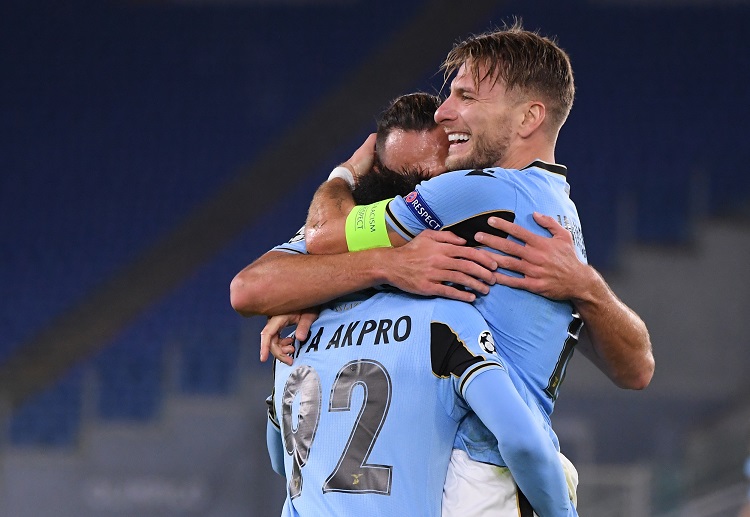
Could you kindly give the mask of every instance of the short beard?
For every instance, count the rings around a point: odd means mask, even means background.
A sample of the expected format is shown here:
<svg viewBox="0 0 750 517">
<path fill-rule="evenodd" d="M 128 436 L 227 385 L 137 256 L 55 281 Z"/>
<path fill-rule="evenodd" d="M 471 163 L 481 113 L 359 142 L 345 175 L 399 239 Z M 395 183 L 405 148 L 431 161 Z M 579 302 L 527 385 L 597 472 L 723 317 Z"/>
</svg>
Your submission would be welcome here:
<svg viewBox="0 0 750 517">
<path fill-rule="evenodd" d="M 404 170 L 400 172 L 394 171 L 385 167 L 377 161 L 368 174 L 359 177 L 353 194 L 354 200 L 357 205 L 366 205 L 394 197 L 398 195 L 404 196 L 414 190 L 419 183 L 430 178 L 429 173 L 418 167 Z"/>
<path fill-rule="evenodd" d="M 450 156 L 445 160 L 449 170 L 461 170 L 491 168 L 500 166 L 502 160 L 505 155 L 510 144 L 510 135 L 504 135 L 499 141 L 490 145 L 484 137 L 472 137 L 474 144 L 474 148 L 471 155 L 458 159 L 452 160 Z"/>
</svg>

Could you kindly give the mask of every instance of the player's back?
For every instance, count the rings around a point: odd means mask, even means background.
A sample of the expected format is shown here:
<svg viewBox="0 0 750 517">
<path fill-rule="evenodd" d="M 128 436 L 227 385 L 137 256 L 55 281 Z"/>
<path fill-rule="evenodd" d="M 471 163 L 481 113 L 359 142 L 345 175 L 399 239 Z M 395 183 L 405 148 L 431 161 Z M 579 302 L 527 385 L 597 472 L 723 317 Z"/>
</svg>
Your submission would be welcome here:
<svg viewBox="0 0 750 517">
<path fill-rule="evenodd" d="M 436 332 L 450 334 L 449 325 L 453 325 L 456 335 L 466 334 L 462 327 L 472 328 L 475 349 L 478 345 L 477 328 L 486 328 L 482 319 L 471 306 L 454 301 L 417 299 L 401 293 L 380 293 L 365 300 L 339 304 L 322 313 L 305 342 L 298 342 L 292 367 L 276 362 L 274 404 L 287 455 L 285 461 L 288 483 L 284 515 L 380 515 L 439 516 L 443 484 L 458 423 L 468 410 L 465 403 L 457 396 L 456 379 L 434 375 L 432 367 L 433 355 L 442 353 L 433 343 Z"/>
<path fill-rule="evenodd" d="M 558 165 L 536 162 L 521 170 L 509 170 L 498 168 L 447 173 L 420 184 L 416 191 L 402 199 L 397 197 L 389 206 L 388 217 L 390 224 L 405 237 L 409 238 L 428 228 L 452 231 L 467 240 L 469 245 L 480 246 L 473 238 L 477 231 L 496 231 L 486 224 L 487 218 L 492 215 L 510 220 L 539 235 L 549 236 L 548 232 L 533 220 L 533 211 L 551 215 L 572 232 L 580 258 L 585 262 L 585 250 L 576 207 L 569 197 L 569 187 L 565 177 L 566 169 Z M 573 314 L 573 305 L 565 301 L 554 301 L 523 290 L 494 285 L 486 296 L 478 296 L 474 304 L 491 327 L 502 356 L 513 366 L 545 415 L 550 415 L 581 325 L 580 319 Z"/>
<path fill-rule="evenodd" d="M 502 353 L 508 360 L 539 402 L 542 410 L 551 415 L 568 362 L 572 355 L 582 323 L 570 302 L 551 300 L 524 290 L 494 285 L 487 296 L 479 297 L 475 305 L 488 321 Z M 553 216 L 573 234 L 580 260 L 586 261 L 580 222 L 575 205 L 568 196 L 568 186 L 559 169 L 532 167 L 519 171 L 500 170 L 502 175 L 515 185 L 515 223 L 546 237 L 550 235 L 532 219 L 535 211 Z"/>
</svg>

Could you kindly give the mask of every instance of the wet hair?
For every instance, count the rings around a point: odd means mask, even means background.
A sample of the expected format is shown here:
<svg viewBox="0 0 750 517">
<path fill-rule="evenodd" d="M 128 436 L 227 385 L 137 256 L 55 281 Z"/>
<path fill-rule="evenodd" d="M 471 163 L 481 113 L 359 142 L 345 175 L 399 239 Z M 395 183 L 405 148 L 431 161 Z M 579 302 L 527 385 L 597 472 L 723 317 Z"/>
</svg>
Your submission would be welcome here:
<svg viewBox="0 0 750 517">
<path fill-rule="evenodd" d="M 370 172 L 358 178 L 357 185 L 353 192 L 354 201 L 358 205 L 365 205 L 370 204 L 399 195 L 404 196 L 413 191 L 419 182 L 429 179 L 430 175 L 426 172 L 417 167 L 395 172 L 377 163 Z"/>
<path fill-rule="evenodd" d="M 494 78 L 495 83 L 502 81 L 508 91 L 540 96 L 545 103 L 552 127 L 556 132 L 565 121 L 572 107 L 575 91 L 572 69 L 569 56 L 554 40 L 524 29 L 517 19 L 512 26 L 479 35 L 473 35 L 455 45 L 446 58 L 441 67 L 444 72 L 445 81 L 463 65 L 467 64 L 477 89 L 480 82 L 486 78 Z M 480 76 L 482 66 L 485 75 Z"/>
<path fill-rule="evenodd" d="M 439 96 L 418 92 L 400 96 L 393 100 L 377 119 L 376 156 L 372 171 L 358 178 L 356 187 L 353 192 L 354 201 L 359 205 L 369 204 L 398 195 L 405 195 L 412 191 L 419 182 L 429 179 L 430 174 L 417 165 L 403 170 L 395 171 L 384 166 L 381 159 L 387 138 L 393 130 L 416 131 L 426 131 L 435 128 L 437 124 L 434 119 L 434 114 L 442 101 Z"/>
<path fill-rule="evenodd" d="M 435 112 L 442 102 L 439 96 L 419 92 L 400 96 L 393 100 L 387 108 L 378 116 L 377 125 L 376 150 L 385 151 L 385 142 L 392 131 L 398 129 L 409 131 L 425 131 L 435 128 L 437 124 L 434 119 Z"/>
</svg>

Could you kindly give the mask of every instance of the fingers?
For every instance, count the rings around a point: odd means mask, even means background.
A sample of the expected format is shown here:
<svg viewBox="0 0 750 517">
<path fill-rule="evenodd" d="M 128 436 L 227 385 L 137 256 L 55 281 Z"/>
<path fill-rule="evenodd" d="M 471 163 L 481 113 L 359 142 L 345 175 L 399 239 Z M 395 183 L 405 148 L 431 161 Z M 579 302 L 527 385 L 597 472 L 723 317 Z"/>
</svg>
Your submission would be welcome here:
<svg viewBox="0 0 750 517">
<path fill-rule="evenodd" d="M 461 258 L 475 263 L 489 270 L 494 271 L 497 267 L 496 254 L 483 250 L 474 248 L 466 247 L 461 244 L 467 241 L 449 232 L 437 232 L 431 231 L 431 234 L 435 234 L 434 240 L 447 246 L 437 248 L 442 255 L 457 258 Z"/>
<path fill-rule="evenodd" d="M 456 257 L 462 258 L 477 264 L 490 271 L 493 271 L 497 269 L 498 265 L 497 259 L 498 255 L 481 249 L 461 247 L 459 250 L 456 250 Z"/>
<path fill-rule="evenodd" d="M 445 271 L 447 276 L 453 273 L 458 273 L 466 276 L 472 279 L 471 285 L 461 282 L 461 284 L 484 293 L 488 290 L 486 286 L 495 284 L 494 277 L 494 271 L 498 268 L 489 269 L 469 260 L 455 258 L 446 262 L 440 269 Z M 454 282 L 453 278 L 444 278 L 443 281 L 449 281 Z M 476 286 L 482 285 L 481 289 Z"/>
<path fill-rule="evenodd" d="M 524 256 L 525 246 L 516 242 L 510 240 L 506 238 L 502 238 L 498 236 L 480 232 L 475 235 L 476 240 L 483 245 L 501 252 L 518 257 Z"/>
<path fill-rule="evenodd" d="M 528 261 L 509 256 L 499 256 L 498 259 L 498 267 L 502 269 L 516 272 L 524 275 L 528 275 L 531 265 Z M 493 276 L 497 279 L 497 275 L 497 274 Z"/>
<path fill-rule="evenodd" d="M 288 365 L 292 365 L 293 361 L 293 354 L 295 349 L 293 344 L 295 339 L 288 337 L 283 339 L 276 335 L 276 339 L 272 339 L 271 342 L 270 350 L 273 356 L 281 362 Z"/>
<path fill-rule="evenodd" d="M 443 284 L 436 284 L 434 290 L 433 295 L 465 302 L 471 303 L 475 301 L 476 297 L 474 293 Z"/>
<path fill-rule="evenodd" d="M 261 332 L 260 337 L 261 337 L 260 344 L 260 362 L 266 362 L 268 358 L 270 352 L 271 344 L 271 340 L 272 336 Z"/>
<path fill-rule="evenodd" d="M 297 327 L 295 331 L 295 335 L 296 339 L 300 341 L 304 341 L 308 338 L 312 324 L 316 321 L 319 315 L 319 311 L 315 310 L 311 310 L 301 314 L 299 320 Z"/>
<path fill-rule="evenodd" d="M 281 338 L 280 333 L 284 328 L 297 322 L 299 314 L 288 314 L 270 317 L 261 332 L 260 357 L 260 362 L 265 362 L 268 358 L 270 353 L 274 357 L 287 364 L 291 364 L 291 359 L 288 355 L 294 351 L 294 347 L 290 345 L 294 340 L 290 338 Z"/>
<path fill-rule="evenodd" d="M 371 168 L 374 160 L 376 135 L 375 133 L 371 133 L 362 145 L 357 149 L 349 160 L 342 165 L 351 169 L 354 176 L 357 177 L 367 173 Z"/>
<path fill-rule="evenodd" d="M 536 223 L 548 230 L 554 237 L 564 231 L 567 232 L 567 230 L 556 220 L 552 217 L 542 214 L 538 212 L 534 212 L 533 217 Z"/>
<path fill-rule="evenodd" d="M 517 277 L 508 275 L 498 271 L 495 275 L 496 284 L 505 286 L 515 288 L 525 289 L 526 279 L 523 277 Z"/>
<path fill-rule="evenodd" d="M 488 224 L 492 227 L 500 230 L 526 243 L 530 243 L 535 239 L 540 237 L 519 225 L 497 217 L 490 217 L 488 220 Z"/>
<path fill-rule="evenodd" d="M 441 275 L 442 279 L 442 282 L 447 282 L 464 286 L 482 294 L 486 294 L 489 293 L 490 287 L 488 283 L 494 284 L 495 282 L 494 274 L 485 270 L 489 277 L 486 281 L 482 281 L 469 274 L 456 270 L 448 270 Z M 456 261 L 459 262 L 466 262 L 464 261 Z"/>
<path fill-rule="evenodd" d="M 294 339 L 290 337 L 286 338 L 281 338 L 279 334 L 266 334 L 261 332 L 261 347 L 260 358 L 261 362 L 266 362 L 270 354 L 283 363 L 290 365 L 292 364 L 292 358 L 291 356 L 294 352 Z"/>
<path fill-rule="evenodd" d="M 375 150 L 376 140 L 377 134 L 375 133 L 370 133 L 366 139 L 362 147 L 367 149 L 372 152 L 376 151 Z"/>
<path fill-rule="evenodd" d="M 415 237 L 414 241 L 427 239 L 437 242 L 452 244 L 458 246 L 462 246 L 466 244 L 466 240 L 449 231 L 443 231 L 425 230 Z"/>
</svg>

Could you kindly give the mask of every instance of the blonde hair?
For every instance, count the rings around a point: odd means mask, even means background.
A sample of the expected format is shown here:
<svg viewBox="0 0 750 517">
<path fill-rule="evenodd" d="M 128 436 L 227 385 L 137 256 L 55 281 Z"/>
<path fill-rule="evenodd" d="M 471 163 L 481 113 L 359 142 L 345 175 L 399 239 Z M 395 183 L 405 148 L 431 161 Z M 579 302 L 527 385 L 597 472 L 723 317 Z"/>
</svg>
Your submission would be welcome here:
<svg viewBox="0 0 750 517">
<path fill-rule="evenodd" d="M 455 45 L 446 58 L 441 67 L 446 82 L 462 65 L 466 64 L 477 88 L 480 82 L 487 78 L 494 78 L 495 84 L 502 81 L 509 92 L 513 91 L 528 95 L 539 96 L 544 101 L 552 128 L 557 131 L 565 121 L 572 107 L 575 91 L 572 68 L 568 54 L 553 40 L 522 28 L 521 23 L 517 20 L 512 26 L 499 30 L 471 36 Z M 484 68 L 484 75 L 480 76 L 480 68 Z"/>
</svg>

